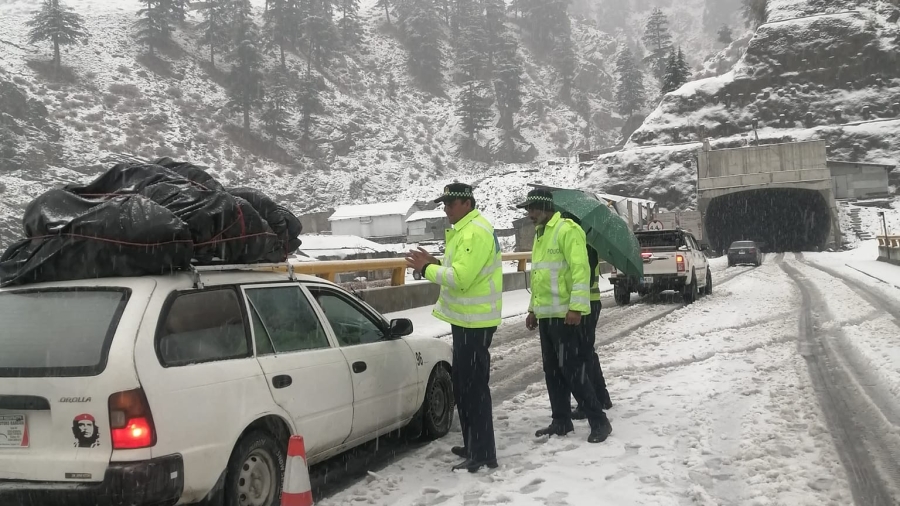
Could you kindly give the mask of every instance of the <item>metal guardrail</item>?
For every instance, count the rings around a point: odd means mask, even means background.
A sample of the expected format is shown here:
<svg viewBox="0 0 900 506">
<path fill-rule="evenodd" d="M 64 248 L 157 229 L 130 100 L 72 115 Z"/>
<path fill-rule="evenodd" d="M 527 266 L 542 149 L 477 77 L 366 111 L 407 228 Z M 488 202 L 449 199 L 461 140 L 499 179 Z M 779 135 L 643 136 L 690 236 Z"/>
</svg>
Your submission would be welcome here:
<svg viewBox="0 0 900 506">
<path fill-rule="evenodd" d="M 892 249 L 900 249 L 900 235 L 894 235 L 892 236 L 878 236 L 879 246 L 882 247 Z"/>
<path fill-rule="evenodd" d="M 321 261 L 293 263 L 294 272 L 317 276 L 325 279 L 334 282 L 337 274 L 379 270 L 392 270 L 391 286 L 401 286 L 405 284 L 407 266 L 404 258 L 382 258 L 376 259 L 338 261 Z M 527 264 L 531 257 L 531 252 L 516 252 L 502 254 L 502 261 L 518 261 L 518 272 L 525 272 Z"/>
<path fill-rule="evenodd" d="M 888 236 L 878 236 L 877 239 L 879 244 L 878 249 L 879 260 L 888 262 L 900 265 L 900 235 L 890 235 Z"/>
</svg>

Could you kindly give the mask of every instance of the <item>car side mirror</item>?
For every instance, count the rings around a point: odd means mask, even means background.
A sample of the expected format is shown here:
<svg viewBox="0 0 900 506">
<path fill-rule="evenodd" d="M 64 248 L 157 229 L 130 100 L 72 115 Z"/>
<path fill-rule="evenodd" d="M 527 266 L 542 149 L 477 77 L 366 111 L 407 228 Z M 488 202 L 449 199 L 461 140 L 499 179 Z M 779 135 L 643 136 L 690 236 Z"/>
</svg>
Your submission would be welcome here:
<svg viewBox="0 0 900 506">
<path fill-rule="evenodd" d="M 403 318 L 404 319 L 395 319 L 391 320 L 390 325 L 390 337 L 401 337 L 409 335 L 413 333 L 414 328 L 413 324 L 411 320 Z"/>
<path fill-rule="evenodd" d="M 707 245 L 701 245 L 701 251 L 709 251 L 709 246 Z"/>
</svg>

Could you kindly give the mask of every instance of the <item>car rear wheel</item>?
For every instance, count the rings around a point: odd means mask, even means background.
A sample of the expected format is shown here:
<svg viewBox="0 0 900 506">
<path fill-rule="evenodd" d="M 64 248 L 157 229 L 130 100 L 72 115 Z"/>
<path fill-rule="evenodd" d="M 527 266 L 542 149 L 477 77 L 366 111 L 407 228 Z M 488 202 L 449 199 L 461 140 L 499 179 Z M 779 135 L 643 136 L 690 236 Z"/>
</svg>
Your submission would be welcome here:
<svg viewBox="0 0 900 506">
<path fill-rule="evenodd" d="M 441 438 L 449 432 L 453 419 L 454 402 L 452 381 L 449 372 L 439 364 L 432 373 L 428 383 L 422 410 L 423 438 L 429 440 Z"/>
<path fill-rule="evenodd" d="M 614 299 L 618 305 L 623 306 L 628 305 L 630 301 L 631 293 L 629 289 L 623 288 L 618 285 L 614 286 Z"/>
<path fill-rule="evenodd" d="M 706 278 L 706 285 L 703 291 L 704 295 L 712 295 L 713 285 L 711 271 L 708 267 L 707 269 Z"/>
<path fill-rule="evenodd" d="M 233 451 L 226 471 L 225 492 L 225 506 L 276 506 L 280 505 L 285 467 L 286 447 L 269 434 L 261 431 L 254 431 L 243 437 Z"/>
</svg>

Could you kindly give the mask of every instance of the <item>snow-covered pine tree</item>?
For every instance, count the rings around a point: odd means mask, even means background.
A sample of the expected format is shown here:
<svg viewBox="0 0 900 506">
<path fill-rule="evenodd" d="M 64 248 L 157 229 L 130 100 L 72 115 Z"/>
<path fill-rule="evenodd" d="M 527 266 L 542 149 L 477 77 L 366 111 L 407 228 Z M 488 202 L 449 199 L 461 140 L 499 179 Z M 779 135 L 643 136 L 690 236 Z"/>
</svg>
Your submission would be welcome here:
<svg viewBox="0 0 900 506">
<path fill-rule="evenodd" d="M 297 102 L 301 115 L 301 126 L 303 133 L 303 140 L 309 140 L 311 129 L 315 122 L 315 116 L 324 112 L 325 108 L 320 96 L 319 83 L 308 66 L 307 72 L 299 84 L 299 92 L 297 98 Z"/>
<path fill-rule="evenodd" d="M 361 40 L 362 28 L 359 18 L 359 0 L 338 0 L 337 9 L 341 16 L 337 23 L 338 29 L 341 35 L 342 43 L 345 48 L 352 48 L 357 46 Z"/>
<path fill-rule="evenodd" d="M 723 24 L 719 29 L 717 33 L 717 40 L 721 43 L 727 45 L 733 43 L 733 33 L 731 28 L 727 24 Z"/>
<path fill-rule="evenodd" d="M 391 8 L 391 0 L 377 0 L 376 7 L 383 8 L 384 10 L 387 22 L 390 26 L 391 22 L 390 14 Z"/>
<path fill-rule="evenodd" d="M 29 40 L 32 44 L 44 41 L 50 41 L 53 45 L 54 56 L 53 60 L 57 68 L 61 66 L 60 46 L 73 44 L 87 39 L 89 36 L 84 27 L 84 21 L 81 16 L 63 6 L 59 0 L 43 0 L 40 10 L 34 12 L 33 17 L 26 23 L 31 28 L 29 32 Z"/>
<path fill-rule="evenodd" d="M 279 140 L 287 130 L 290 109 L 296 101 L 296 96 L 292 89 L 293 84 L 287 71 L 283 68 L 276 68 L 267 77 L 265 95 L 263 102 L 263 111 L 260 117 L 265 130 L 275 144 Z"/>
<path fill-rule="evenodd" d="M 231 24 L 230 14 L 228 0 L 207 0 L 206 4 L 202 7 L 202 12 L 203 20 L 198 24 L 197 28 L 201 35 L 200 39 L 201 43 L 210 46 L 210 64 L 215 66 L 215 58 L 216 50 L 227 52 L 231 42 L 230 30 Z"/>
<path fill-rule="evenodd" d="M 398 5 L 398 13 L 400 29 L 405 43 L 409 51 L 408 59 L 410 70 L 422 87 L 435 93 L 440 93 L 443 86 L 443 66 L 440 40 L 441 36 L 441 28 L 440 19 L 430 0 L 402 0 Z"/>
<path fill-rule="evenodd" d="M 523 95 L 522 86 L 522 63 L 518 53 L 518 46 L 515 38 L 507 32 L 498 42 L 495 52 L 494 75 L 493 84 L 499 116 L 499 127 L 509 133 L 515 131 L 514 118 L 515 114 L 520 110 L 523 104 L 522 99 Z"/>
<path fill-rule="evenodd" d="M 186 13 L 188 4 L 188 0 L 166 0 L 166 7 L 170 14 L 173 22 L 184 22 L 186 19 Z"/>
<path fill-rule="evenodd" d="M 489 125 L 493 115 L 490 105 L 490 100 L 487 96 L 487 90 L 483 81 L 472 78 L 464 82 L 458 97 L 456 111 L 461 120 L 464 131 L 469 141 L 474 141 L 478 133 Z"/>
<path fill-rule="evenodd" d="M 650 53 L 646 59 L 650 64 L 655 76 L 660 80 L 664 79 L 666 66 L 669 54 L 672 50 L 672 38 L 668 28 L 668 20 L 666 15 L 658 8 L 653 10 L 647 22 L 644 34 L 642 38 L 645 46 Z"/>
<path fill-rule="evenodd" d="M 261 71 L 262 57 L 260 49 L 260 37 L 253 16 L 251 0 L 233 0 L 233 38 L 235 49 L 232 55 L 235 61 L 230 71 L 231 90 L 231 105 L 242 112 L 244 128 L 250 128 L 250 112 L 258 101 L 263 76 Z"/>
<path fill-rule="evenodd" d="M 147 44 L 150 56 L 154 55 L 154 50 L 169 41 L 173 30 L 171 26 L 172 22 L 171 16 L 171 12 L 167 5 L 165 0 L 142 0 L 143 8 L 138 11 L 138 21 L 135 23 L 138 29 L 137 35 L 138 39 L 141 43 Z"/>
<path fill-rule="evenodd" d="M 309 59 L 308 64 L 314 64 L 318 66 L 324 66 L 330 57 L 331 53 L 338 49 L 340 42 L 340 37 L 334 24 L 333 19 L 334 10 L 332 0 L 305 0 L 300 10 L 300 27 L 302 38 L 301 48 L 306 51 Z"/>
<path fill-rule="evenodd" d="M 616 96 L 617 106 L 619 113 L 630 117 L 642 108 L 646 100 L 646 94 L 643 82 L 643 74 L 636 64 L 633 54 L 629 48 L 625 47 L 619 54 L 616 61 L 616 68 L 619 75 L 616 90 Z"/>
<path fill-rule="evenodd" d="M 268 0 L 268 8 L 263 15 L 264 23 L 263 27 L 264 35 L 263 40 L 267 51 L 277 51 L 280 59 L 281 67 L 286 70 L 286 52 L 293 44 L 297 37 L 295 32 L 298 26 L 299 3 L 295 0 Z"/>
<path fill-rule="evenodd" d="M 489 42 L 485 27 L 485 21 L 482 15 L 482 8 L 478 0 L 457 0 L 457 9 L 454 15 L 453 24 L 458 27 L 459 35 L 455 40 L 454 46 L 457 75 L 461 82 L 471 79 L 482 79 L 490 75 L 488 64 L 488 50 Z"/>
</svg>

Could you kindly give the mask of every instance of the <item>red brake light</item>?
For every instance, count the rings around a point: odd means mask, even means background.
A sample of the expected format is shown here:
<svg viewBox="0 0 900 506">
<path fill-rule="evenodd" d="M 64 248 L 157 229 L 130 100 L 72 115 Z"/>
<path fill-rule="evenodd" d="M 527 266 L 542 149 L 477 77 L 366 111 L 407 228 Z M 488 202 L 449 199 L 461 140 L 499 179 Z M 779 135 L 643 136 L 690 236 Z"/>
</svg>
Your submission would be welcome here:
<svg viewBox="0 0 900 506">
<path fill-rule="evenodd" d="M 145 395 L 141 388 L 111 395 L 108 402 L 112 444 L 114 449 L 134 449 L 152 447 L 156 442 L 156 435 L 152 415 Z"/>
<path fill-rule="evenodd" d="M 149 421 L 145 418 L 130 419 L 126 428 L 112 429 L 111 431 L 113 448 L 118 449 L 130 449 L 145 448 L 153 446 L 154 432 Z"/>
<path fill-rule="evenodd" d="M 642 259 L 646 260 L 652 258 L 652 253 L 646 252 L 645 253 L 641 253 L 641 255 Z"/>
</svg>

